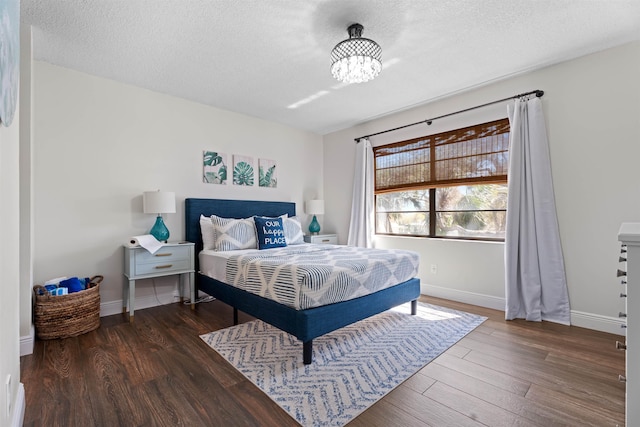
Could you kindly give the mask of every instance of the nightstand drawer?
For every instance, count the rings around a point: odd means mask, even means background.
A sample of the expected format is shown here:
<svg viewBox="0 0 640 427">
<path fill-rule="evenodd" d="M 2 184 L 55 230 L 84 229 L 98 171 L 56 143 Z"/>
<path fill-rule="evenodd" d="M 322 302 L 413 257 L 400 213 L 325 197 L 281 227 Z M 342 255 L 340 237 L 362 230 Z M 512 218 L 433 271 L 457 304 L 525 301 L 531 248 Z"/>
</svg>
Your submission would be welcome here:
<svg viewBox="0 0 640 427">
<path fill-rule="evenodd" d="M 188 257 L 184 259 L 162 259 L 154 260 L 154 262 L 144 263 L 135 263 L 132 267 L 134 271 L 132 272 L 134 276 L 142 276 L 150 274 L 171 274 L 172 272 L 183 271 L 192 269 L 191 265 L 191 261 Z"/>
<path fill-rule="evenodd" d="M 322 244 L 338 244 L 338 236 L 335 234 L 328 234 L 324 235 L 305 235 L 303 240 L 307 243 Z"/>
<path fill-rule="evenodd" d="M 165 264 L 169 264 L 175 261 L 182 260 L 190 260 L 191 247 L 184 245 L 186 246 L 166 246 L 161 248 L 153 254 L 142 248 L 136 249 L 134 254 L 135 260 L 135 264 L 158 263 Z"/>
<path fill-rule="evenodd" d="M 193 271 L 194 267 L 194 243 L 182 244 L 166 244 L 153 254 L 141 247 L 125 247 L 124 272 L 125 276 L 131 280 L 168 275 Z"/>
</svg>

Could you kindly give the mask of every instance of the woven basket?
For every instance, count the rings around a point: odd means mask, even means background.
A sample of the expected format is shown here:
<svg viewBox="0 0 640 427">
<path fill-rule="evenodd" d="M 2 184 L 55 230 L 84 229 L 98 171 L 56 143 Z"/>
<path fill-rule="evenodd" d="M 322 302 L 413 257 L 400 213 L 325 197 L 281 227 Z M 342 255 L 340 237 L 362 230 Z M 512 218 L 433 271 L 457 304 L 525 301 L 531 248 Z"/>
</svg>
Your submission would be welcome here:
<svg viewBox="0 0 640 427">
<path fill-rule="evenodd" d="M 100 301 L 99 284 L 103 281 L 103 276 L 93 276 L 86 290 L 84 290 L 66 295 L 54 296 L 49 295 L 45 288 L 40 285 L 34 286 L 34 320 L 37 337 L 43 340 L 74 337 L 96 329 L 100 326 Z"/>
</svg>

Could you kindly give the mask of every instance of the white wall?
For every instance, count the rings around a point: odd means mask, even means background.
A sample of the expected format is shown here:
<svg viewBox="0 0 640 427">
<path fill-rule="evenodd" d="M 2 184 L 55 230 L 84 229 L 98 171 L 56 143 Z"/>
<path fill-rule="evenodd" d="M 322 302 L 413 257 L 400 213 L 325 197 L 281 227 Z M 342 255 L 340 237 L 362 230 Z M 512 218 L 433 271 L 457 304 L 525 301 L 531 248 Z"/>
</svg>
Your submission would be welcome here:
<svg viewBox="0 0 640 427">
<path fill-rule="evenodd" d="M 40 62 L 33 61 L 33 147 L 34 283 L 41 283 L 48 279 L 64 275 L 90 276 L 100 274 L 105 276 L 101 291 L 103 313 L 121 311 L 123 272 L 123 243 L 131 236 L 148 233 L 155 220 L 155 216 L 142 213 L 142 192 L 157 189 L 176 192 L 177 212 L 163 216 L 171 234 L 170 241 L 184 239 L 184 198 L 191 197 L 295 201 L 299 212 L 303 214 L 303 200 L 322 193 L 322 140 L 320 136 L 262 120 L 210 107 Z M 231 154 L 253 155 L 257 170 L 258 158 L 274 159 L 277 163 L 278 188 L 238 187 L 229 182 L 226 186 L 202 183 L 202 150 L 212 150 Z M 160 296 L 172 293 L 178 281 L 173 277 L 136 282 L 136 298 L 155 301 L 153 284 Z M 161 297 L 161 303 L 172 301 Z"/>
<path fill-rule="evenodd" d="M 621 289 L 615 275 L 618 251 L 617 232 L 621 221 L 640 221 L 640 193 L 637 163 L 640 156 L 640 78 L 640 41 L 504 80 L 328 135 L 324 136 L 326 228 L 339 233 L 341 242 L 347 241 L 355 144 L 353 138 L 449 113 L 535 89 L 544 89 L 543 105 L 547 122 L 558 215 L 574 324 L 621 333 L 617 313 L 624 307 L 618 295 Z M 431 294 L 502 309 L 504 305 L 504 265 L 503 244 L 430 239 L 378 237 L 375 246 L 413 249 L 421 254 L 420 277 L 425 290 Z M 501 114 L 505 118 L 506 104 L 454 116 L 435 123 L 431 127 L 421 125 L 372 139 L 374 145 L 460 127 Z M 429 272 L 430 264 L 438 264 L 437 275 Z"/>
<path fill-rule="evenodd" d="M 20 123 L 19 114 L 17 110 L 12 123 L 8 128 L 0 125 L 0 197 L 2 201 L 0 205 L 0 269 L 0 288 L 2 292 L 0 299 L 0 341 L 2 348 L 0 355 L 0 426 L 8 426 L 12 424 L 12 418 L 16 409 L 21 410 L 16 403 L 20 381 L 19 344 L 19 297 L 20 293 L 19 280 L 19 166 L 19 131 Z M 5 382 L 10 376 L 11 380 L 10 394 L 6 392 Z M 6 413 L 6 403 L 8 399 L 11 403 L 11 414 Z"/>
<path fill-rule="evenodd" d="M 32 231 L 33 227 L 32 206 L 32 169 L 31 119 L 31 61 L 32 47 L 31 26 L 21 25 L 20 76 L 20 145 L 19 154 L 20 242 L 20 250 L 19 254 L 20 262 L 20 328 L 21 344 L 20 355 L 32 354 L 35 331 L 32 325 L 32 287 L 33 283 L 32 276 Z"/>
</svg>

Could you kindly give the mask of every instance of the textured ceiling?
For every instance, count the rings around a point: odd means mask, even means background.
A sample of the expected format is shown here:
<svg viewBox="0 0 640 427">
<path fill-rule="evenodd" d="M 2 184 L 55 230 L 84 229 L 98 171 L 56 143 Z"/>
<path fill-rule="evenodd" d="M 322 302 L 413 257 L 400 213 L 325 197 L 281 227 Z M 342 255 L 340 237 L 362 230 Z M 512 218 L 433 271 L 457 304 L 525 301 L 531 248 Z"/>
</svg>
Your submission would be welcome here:
<svg viewBox="0 0 640 427">
<path fill-rule="evenodd" d="M 640 0 L 235 0 L 22 0 L 22 25 L 33 25 L 33 53 L 35 59 L 167 94 L 324 134 L 492 81 L 635 40 L 640 40 Z M 329 54 L 334 45 L 348 37 L 346 28 L 356 21 L 364 26 L 363 36 L 375 40 L 382 46 L 383 70 L 376 80 L 361 84 L 341 85 L 329 75 Z"/>
</svg>

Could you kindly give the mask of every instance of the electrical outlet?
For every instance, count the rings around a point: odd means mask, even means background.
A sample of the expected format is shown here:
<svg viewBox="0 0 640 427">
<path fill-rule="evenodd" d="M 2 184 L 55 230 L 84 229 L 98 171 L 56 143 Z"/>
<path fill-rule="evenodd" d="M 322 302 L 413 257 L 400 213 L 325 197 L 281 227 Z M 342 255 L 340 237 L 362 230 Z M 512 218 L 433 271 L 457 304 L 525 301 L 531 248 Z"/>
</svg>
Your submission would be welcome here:
<svg viewBox="0 0 640 427">
<path fill-rule="evenodd" d="M 431 264 L 431 273 L 433 274 L 437 274 L 437 265 L 435 264 Z"/>
<path fill-rule="evenodd" d="M 6 386 L 6 416 L 9 417 L 11 413 L 11 377 L 10 373 L 7 377 L 5 382 Z"/>
</svg>

